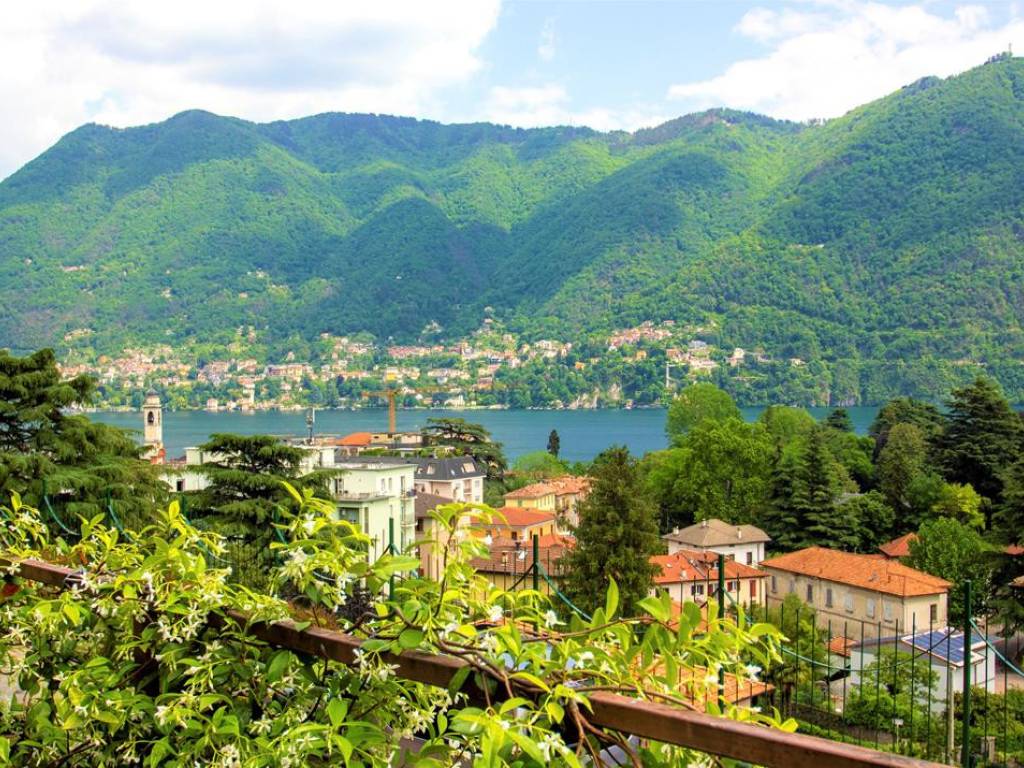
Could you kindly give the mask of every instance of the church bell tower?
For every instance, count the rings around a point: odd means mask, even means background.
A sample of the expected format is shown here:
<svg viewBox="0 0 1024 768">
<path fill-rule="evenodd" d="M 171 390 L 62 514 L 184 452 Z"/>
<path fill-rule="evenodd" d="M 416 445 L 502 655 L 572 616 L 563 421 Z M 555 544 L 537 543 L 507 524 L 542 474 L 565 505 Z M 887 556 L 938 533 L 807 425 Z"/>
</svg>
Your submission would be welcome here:
<svg viewBox="0 0 1024 768">
<path fill-rule="evenodd" d="M 143 433 L 146 458 L 155 463 L 162 463 L 164 456 L 164 448 L 162 436 L 162 406 L 158 394 L 153 390 L 148 390 L 143 407 L 143 418 L 144 424 Z"/>
</svg>

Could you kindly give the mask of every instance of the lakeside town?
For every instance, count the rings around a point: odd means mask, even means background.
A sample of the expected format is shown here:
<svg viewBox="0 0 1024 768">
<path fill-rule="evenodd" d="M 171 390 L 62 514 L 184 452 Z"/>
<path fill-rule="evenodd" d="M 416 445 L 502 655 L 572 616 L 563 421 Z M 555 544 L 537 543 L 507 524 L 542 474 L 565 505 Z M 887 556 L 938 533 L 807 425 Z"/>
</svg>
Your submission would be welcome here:
<svg viewBox="0 0 1024 768">
<path fill-rule="evenodd" d="M 126 349 L 120 356 L 99 355 L 87 360 L 82 352 L 69 353 L 61 369 L 69 376 L 88 373 L 99 381 L 98 408 L 130 410 L 141 406 L 141 391 L 156 389 L 170 409 L 244 410 L 293 410 L 310 406 L 352 408 L 379 404 L 386 389 L 395 391 L 402 407 L 491 408 L 539 407 L 574 409 L 657 406 L 672 387 L 723 372 L 739 381 L 765 379 L 782 366 L 798 373 L 808 365 L 798 357 L 775 360 L 761 349 L 721 348 L 715 345 L 716 327 L 646 322 L 580 343 L 547 338 L 526 343 L 488 318 L 469 339 L 457 342 L 408 345 L 380 344 L 370 336 L 335 336 L 324 333 L 312 344 L 300 343 L 258 356 L 244 352 L 255 348 L 255 331 L 239 332 L 239 344 L 215 352 L 168 346 Z"/>
</svg>

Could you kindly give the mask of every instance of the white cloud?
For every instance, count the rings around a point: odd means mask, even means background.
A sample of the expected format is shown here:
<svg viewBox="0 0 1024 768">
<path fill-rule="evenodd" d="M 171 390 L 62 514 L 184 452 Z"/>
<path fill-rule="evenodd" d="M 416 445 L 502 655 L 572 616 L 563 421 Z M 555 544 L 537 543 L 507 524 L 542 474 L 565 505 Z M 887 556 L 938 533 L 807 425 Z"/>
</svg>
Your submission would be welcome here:
<svg viewBox="0 0 1024 768">
<path fill-rule="evenodd" d="M 655 126 L 669 119 L 658 105 L 634 105 L 616 109 L 597 107 L 580 110 L 572 108 L 569 94 L 563 86 L 550 83 L 544 85 L 520 87 L 496 86 L 490 89 L 489 95 L 478 118 L 492 122 L 520 127 L 540 127 L 562 125 L 584 126 L 603 131 L 616 130 L 632 131 L 639 128 Z"/>
<path fill-rule="evenodd" d="M 540 33 L 540 41 L 538 46 L 537 53 L 540 59 L 546 62 L 551 61 L 554 57 L 556 53 L 556 41 L 555 20 L 550 17 L 545 20 Z"/>
<path fill-rule="evenodd" d="M 0 122 L 0 179 L 78 125 L 88 121 L 124 126 L 161 120 L 178 111 L 194 107 L 259 120 L 286 118 L 332 110 L 424 114 L 436 106 L 441 89 L 465 82 L 483 67 L 476 51 L 497 22 L 500 0 L 381 0 L 371 3 L 313 0 L 230 2 L 180 0 L 176 3 L 142 3 L 129 0 L 78 0 L 74 3 L 11 3 L 0 26 L 0 98 L 8 107 L 8 118 Z"/>
<path fill-rule="evenodd" d="M 1012 42 L 1019 47 L 1024 43 L 1024 21 L 1014 18 L 1000 26 L 992 23 L 988 9 L 979 5 L 962 5 L 947 17 L 930 11 L 927 4 L 891 7 L 874 2 L 837 0 L 833 2 L 814 2 L 803 10 L 755 8 L 744 15 L 734 31 L 771 47 L 764 56 L 735 62 L 720 75 L 704 81 L 671 85 L 667 95 L 692 110 L 722 105 L 797 120 L 838 115 L 927 75 L 947 76 L 974 67 Z"/>
</svg>

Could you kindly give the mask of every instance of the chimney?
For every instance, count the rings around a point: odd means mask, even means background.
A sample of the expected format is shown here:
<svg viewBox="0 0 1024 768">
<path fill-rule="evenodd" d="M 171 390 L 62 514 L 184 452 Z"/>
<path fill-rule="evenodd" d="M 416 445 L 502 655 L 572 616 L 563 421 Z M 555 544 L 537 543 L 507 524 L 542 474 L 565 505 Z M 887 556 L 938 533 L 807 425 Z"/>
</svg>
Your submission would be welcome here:
<svg viewBox="0 0 1024 768">
<path fill-rule="evenodd" d="M 737 528 L 737 537 L 738 539 L 742 539 L 742 529 L 738 527 Z"/>
<path fill-rule="evenodd" d="M 708 527 L 708 523 L 707 519 L 705 519 L 701 521 L 701 526 L 702 528 L 706 528 Z"/>
</svg>

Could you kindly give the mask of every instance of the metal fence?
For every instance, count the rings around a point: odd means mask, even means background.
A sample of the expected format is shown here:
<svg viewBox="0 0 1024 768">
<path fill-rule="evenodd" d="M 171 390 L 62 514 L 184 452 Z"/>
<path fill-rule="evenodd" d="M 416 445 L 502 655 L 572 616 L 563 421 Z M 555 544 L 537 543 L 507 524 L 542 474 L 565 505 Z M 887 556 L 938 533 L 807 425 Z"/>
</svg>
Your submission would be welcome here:
<svg viewBox="0 0 1024 768">
<path fill-rule="evenodd" d="M 1013 660 L 1012 641 L 999 635 L 983 621 L 972 616 L 969 582 L 961 595 L 950 595 L 950 599 L 961 601 L 962 626 L 902 624 L 897 617 L 892 622 L 840 621 L 804 605 L 752 606 L 744 611 L 731 608 L 748 621 L 766 621 L 782 628 L 787 638 L 782 648 L 784 662 L 768 674 L 770 705 L 802 722 L 802 730 L 831 738 L 953 764 L 980 766 L 1024 766 L 1024 674 Z"/>
</svg>

